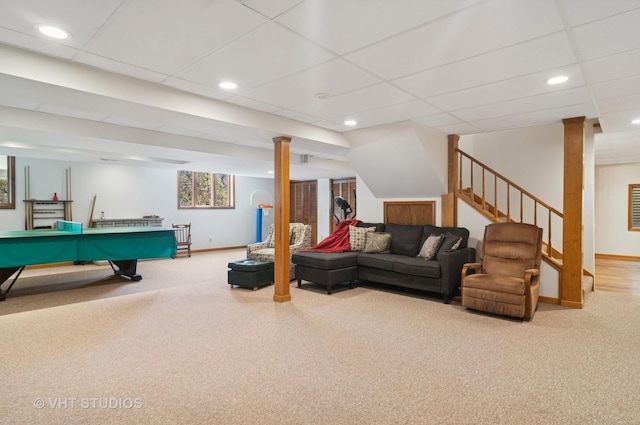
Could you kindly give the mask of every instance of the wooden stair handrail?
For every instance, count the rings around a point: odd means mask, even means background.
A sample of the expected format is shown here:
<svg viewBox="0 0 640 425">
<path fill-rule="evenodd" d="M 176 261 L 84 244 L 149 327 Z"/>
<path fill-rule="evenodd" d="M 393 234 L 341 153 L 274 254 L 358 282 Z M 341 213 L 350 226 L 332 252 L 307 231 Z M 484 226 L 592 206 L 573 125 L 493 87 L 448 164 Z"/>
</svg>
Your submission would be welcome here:
<svg viewBox="0 0 640 425">
<path fill-rule="evenodd" d="M 456 149 L 456 152 L 469 159 L 473 163 L 475 163 L 492 174 L 499 178 L 510 186 L 516 189 L 547 209 L 560 217 L 563 217 L 563 213 L 552 207 L 529 192 L 523 188 L 502 175 L 486 165 L 470 156 L 470 155 L 459 149 Z M 459 179 L 460 190 L 462 190 L 462 178 Z M 460 165 L 459 170 L 463 169 Z"/>
<path fill-rule="evenodd" d="M 546 227 L 547 229 L 547 241 L 544 242 L 547 248 L 547 252 L 542 253 L 549 259 L 561 258 L 561 253 L 551 245 L 552 234 L 551 230 L 552 224 L 552 215 L 556 215 L 562 222 L 563 214 L 531 193 L 486 165 L 472 157 L 460 149 L 456 148 L 455 152 L 460 154 L 458 161 L 459 166 L 458 187 L 457 191 L 463 199 L 468 198 L 464 193 L 463 184 L 463 158 L 469 159 L 469 167 L 470 191 L 468 196 L 470 203 L 488 217 L 494 221 L 500 221 L 500 217 L 504 217 L 508 220 L 514 220 L 511 215 L 511 203 L 510 194 L 512 188 L 520 193 L 520 222 L 524 222 L 524 196 L 533 201 L 533 214 L 534 224 L 538 226 L 538 206 L 548 210 Z M 486 171 L 494 176 L 494 197 L 493 204 L 487 202 L 485 194 L 486 181 L 485 177 Z M 499 210 L 498 199 L 498 179 L 506 184 L 506 213 Z M 474 192 L 474 164 L 482 170 L 482 194 L 477 196 Z M 487 209 L 487 205 L 494 211 L 491 215 Z"/>
</svg>

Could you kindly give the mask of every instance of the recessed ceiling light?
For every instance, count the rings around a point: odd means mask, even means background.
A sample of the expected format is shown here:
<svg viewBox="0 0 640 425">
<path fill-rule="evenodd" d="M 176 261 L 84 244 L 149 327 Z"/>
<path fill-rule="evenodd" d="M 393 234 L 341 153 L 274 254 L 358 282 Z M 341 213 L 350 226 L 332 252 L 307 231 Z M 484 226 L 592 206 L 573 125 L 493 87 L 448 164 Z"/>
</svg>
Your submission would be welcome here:
<svg viewBox="0 0 640 425">
<path fill-rule="evenodd" d="M 567 81 L 568 81 L 569 78 L 566 76 L 559 76 L 551 78 L 547 81 L 548 84 L 553 85 L 561 84 Z"/>
<path fill-rule="evenodd" d="M 233 82 L 229 81 L 224 81 L 219 84 L 219 87 L 226 90 L 232 90 L 237 88 L 237 84 Z"/>
<path fill-rule="evenodd" d="M 65 31 L 60 28 L 48 25 L 38 25 L 37 27 L 40 32 L 45 35 L 52 38 L 59 39 L 64 39 L 68 38 L 69 34 Z"/>
<path fill-rule="evenodd" d="M 266 172 L 269 174 L 274 174 L 274 171 L 270 170 Z"/>
<path fill-rule="evenodd" d="M 636 119 L 635 119 L 631 121 L 631 124 L 638 125 L 640 125 L 640 118 Z"/>
<path fill-rule="evenodd" d="M 349 126 L 353 126 L 357 125 L 357 121 L 353 120 L 345 120 L 344 123 L 344 125 Z"/>
</svg>

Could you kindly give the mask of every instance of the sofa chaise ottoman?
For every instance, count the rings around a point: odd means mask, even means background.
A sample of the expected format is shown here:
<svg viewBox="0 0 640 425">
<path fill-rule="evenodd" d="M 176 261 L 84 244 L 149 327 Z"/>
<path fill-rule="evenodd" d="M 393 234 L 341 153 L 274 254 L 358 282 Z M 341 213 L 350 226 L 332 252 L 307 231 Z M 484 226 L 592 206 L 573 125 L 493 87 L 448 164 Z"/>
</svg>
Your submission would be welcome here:
<svg viewBox="0 0 640 425">
<path fill-rule="evenodd" d="M 446 304 L 459 292 L 462 267 L 466 263 L 475 261 L 475 249 L 467 246 L 469 235 L 468 229 L 456 227 L 440 227 L 428 225 L 410 225 L 371 223 L 360 222 L 355 227 L 368 228 L 371 233 L 388 235 L 389 241 L 388 248 L 380 252 L 373 252 L 367 249 L 347 252 L 324 252 L 304 251 L 293 255 L 292 260 L 296 265 L 296 277 L 299 287 L 302 280 L 325 285 L 329 294 L 335 285 L 347 282 L 352 286 L 355 280 L 374 282 L 398 287 L 415 289 L 442 295 Z M 426 245 L 435 245 L 434 251 L 430 253 L 424 248 L 434 248 Z M 437 243 L 432 243 L 437 238 Z"/>
</svg>

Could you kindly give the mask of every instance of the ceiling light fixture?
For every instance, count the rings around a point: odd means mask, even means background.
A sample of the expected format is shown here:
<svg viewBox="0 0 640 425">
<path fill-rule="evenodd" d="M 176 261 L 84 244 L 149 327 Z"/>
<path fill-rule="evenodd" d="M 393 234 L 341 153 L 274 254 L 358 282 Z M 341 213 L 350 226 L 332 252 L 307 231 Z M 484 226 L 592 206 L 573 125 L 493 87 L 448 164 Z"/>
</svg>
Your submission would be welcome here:
<svg viewBox="0 0 640 425">
<path fill-rule="evenodd" d="M 59 39 L 64 39 L 68 38 L 69 34 L 62 29 L 54 26 L 46 25 L 38 25 L 37 27 L 40 32 L 45 35 L 52 38 Z"/>
<path fill-rule="evenodd" d="M 547 80 L 547 83 L 551 85 L 555 85 L 564 83 L 570 79 L 566 76 L 556 76 L 558 77 L 554 77 Z"/>
<path fill-rule="evenodd" d="M 344 123 L 344 125 L 349 126 L 353 126 L 357 125 L 357 121 L 355 120 L 345 120 Z"/>
<path fill-rule="evenodd" d="M 237 88 L 237 84 L 233 82 L 229 81 L 224 81 L 220 83 L 219 82 L 219 87 L 226 90 L 232 90 Z"/>
<path fill-rule="evenodd" d="M 636 119 L 635 119 L 631 121 L 631 124 L 638 125 L 640 125 L 640 118 Z"/>
</svg>

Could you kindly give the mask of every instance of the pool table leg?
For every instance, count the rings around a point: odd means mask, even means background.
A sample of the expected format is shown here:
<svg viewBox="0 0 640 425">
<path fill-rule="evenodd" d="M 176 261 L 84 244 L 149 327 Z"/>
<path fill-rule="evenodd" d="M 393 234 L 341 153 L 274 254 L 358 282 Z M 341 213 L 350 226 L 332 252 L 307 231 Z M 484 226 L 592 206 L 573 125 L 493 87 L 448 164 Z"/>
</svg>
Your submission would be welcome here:
<svg viewBox="0 0 640 425">
<path fill-rule="evenodd" d="M 12 267 L 0 268 L 0 301 L 4 301 L 7 294 L 14 284 L 24 269 L 25 266 L 20 266 L 18 267 Z M 3 283 L 9 279 L 17 270 L 18 272 L 12 281 L 4 292 L 1 291 L 1 287 Z"/>
<path fill-rule="evenodd" d="M 142 280 L 142 276 L 136 273 L 137 264 L 137 260 L 124 260 L 112 261 L 110 260 L 109 262 L 116 275 L 120 275 L 125 276 L 129 278 L 133 281 L 138 281 Z M 117 270 L 115 266 L 119 267 Z"/>
</svg>

